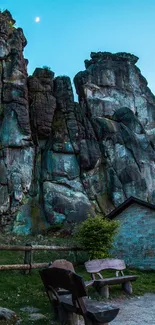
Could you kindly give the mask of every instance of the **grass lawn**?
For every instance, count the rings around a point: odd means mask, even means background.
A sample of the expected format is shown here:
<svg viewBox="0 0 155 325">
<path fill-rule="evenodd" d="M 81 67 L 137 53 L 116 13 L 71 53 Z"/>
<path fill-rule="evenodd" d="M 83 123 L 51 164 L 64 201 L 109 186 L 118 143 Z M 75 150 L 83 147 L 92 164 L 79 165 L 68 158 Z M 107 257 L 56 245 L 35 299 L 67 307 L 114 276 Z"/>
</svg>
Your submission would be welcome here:
<svg viewBox="0 0 155 325">
<path fill-rule="evenodd" d="M 45 325 L 51 324 L 52 310 L 41 281 L 38 270 L 32 270 L 30 275 L 24 275 L 22 271 L 0 271 L 0 306 L 5 307 L 11 309 L 17 313 L 22 320 L 21 324 L 25 325 L 32 324 L 47 324 Z M 129 274 L 137 274 L 138 278 L 137 281 L 133 282 L 133 295 L 141 295 L 146 292 L 150 292 L 155 293 L 155 271 L 146 271 L 132 270 L 128 270 L 124 273 Z M 52 261 L 58 258 L 65 258 L 75 263 L 75 254 L 72 252 L 63 253 L 65 252 L 50 252 L 42 251 L 40 252 L 35 252 L 34 257 L 34 262 L 47 262 Z M 23 264 L 24 252 L 16 252 L 0 251 L 0 264 Z M 29 312 L 22 312 L 20 309 L 27 306 L 35 307 L 39 309 L 39 313 L 41 313 L 47 317 L 45 320 L 43 319 L 32 322 L 34 321 L 29 320 Z M 121 286 L 112 286 L 110 293 L 110 297 L 109 302 L 111 302 L 113 298 L 118 296 L 125 297 L 125 293 L 121 290 Z M 90 276 L 86 272 L 83 265 L 75 267 L 77 273 L 81 274 L 85 280 L 89 280 Z M 87 258 L 87 254 L 80 252 L 77 260 L 84 262 Z M 92 289 L 90 290 L 90 294 L 93 299 L 101 299 L 99 295 Z M 110 276 L 115 273 L 111 271 L 109 272 L 105 271 L 104 274 L 106 276 Z"/>
</svg>

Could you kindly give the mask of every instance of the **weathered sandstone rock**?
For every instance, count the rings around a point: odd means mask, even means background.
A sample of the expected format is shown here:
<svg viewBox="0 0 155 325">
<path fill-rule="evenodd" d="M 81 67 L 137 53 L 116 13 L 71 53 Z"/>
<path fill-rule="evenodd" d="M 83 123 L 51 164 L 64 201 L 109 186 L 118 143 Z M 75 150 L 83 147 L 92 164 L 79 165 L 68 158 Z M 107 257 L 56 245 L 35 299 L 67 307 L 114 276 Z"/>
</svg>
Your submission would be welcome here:
<svg viewBox="0 0 155 325">
<path fill-rule="evenodd" d="M 1 227 L 7 226 L 8 224 L 12 224 L 15 214 L 18 210 L 24 196 L 29 190 L 31 185 L 34 160 L 34 148 L 31 136 L 31 132 L 29 118 L 28 91 L 27 86 L 27 71 L 26 62 L 23 56 L 23 49 L 27 42 L 24 36 L 22 29 L 13 27 L 15 22 L 9 12 L 5 11 L 4 13 L 0 13 L 0 173 L 0 185 L 1 189 L 0 194 L 0 223 Z"/>
<path fill-rule="evenodd" d="M 138 59 L 133 55 L 126 53 L 121 53 L 113 54 L 105 52 L 91 53 L 91 60 L 85 62 L 86 66 L 86 70 L 78 73 L 75 77 L 75 82 L 80 104 L 85 106 L 87 111 L 87 115 L 96 135 L 102 156 L 102 160 L 99 167 L 101 171 L 100 178 L 103 185 L 103 190 L 98 194 L 107 197 L 115 207 L 132 195 L 154 203 L 155 166 L 154 161 L 155 157 L 154 146 L 154 138 L 155 134 L 154 129 L 155 117 L 154 119 L 155 98 L 147 86 L 147 82 L 135 65 Z"/>
<path fill-rule="evenodd" d="M 54 78 L 54 74 L 48 67 L 36 68 L 32 76 L 27 77 L 27 65 L 28 61 L 24 59 L 23 50 L 27 42 L 21 28 L 15 28 L 13 19 L 9 11 L 0 13 L 0 173 L 0 229 L 22 234 L 37 233 L 56 223 L 77 222 L 95 213 L 107 214 L 131 195 L 155 204 L 155 97 L 147 86 L 147 82 L 136 65 L 138 58 L 130 53 L 118 53 L 114 54 L 107 52 L 91 53 L 91 59 L 85 61 L 86 69 L 76 75 L 74 80 L 79 99 L 79 103 L 75 102 L 70 78 L 65 76 Z"/>
</svg>

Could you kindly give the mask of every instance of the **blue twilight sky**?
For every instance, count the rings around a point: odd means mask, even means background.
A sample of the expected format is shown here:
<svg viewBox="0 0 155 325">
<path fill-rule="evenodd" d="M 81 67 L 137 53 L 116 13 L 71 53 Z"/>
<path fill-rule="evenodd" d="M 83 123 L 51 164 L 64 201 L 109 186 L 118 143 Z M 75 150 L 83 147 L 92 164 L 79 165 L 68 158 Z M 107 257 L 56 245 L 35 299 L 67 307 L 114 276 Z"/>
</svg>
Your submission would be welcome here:
<svg viewBox="0 0 155 325">
<path fill-rule="evenodd" d="M 25 35 L 28 41 L 28 45 L 25 49 L 25 57 L 29 59 L 28 71 L 30 75 L 34 71 L 35 67 L 49 66 L 54 71 L 56 75 L 69 75 L 72 79 L 78 71 L 84 70 L 84 60 L 89 58 L 90 51 L 130 52 L 136 55 L 140 58 L 137 64 L 148 81 L 150 89 L 155 93 L 155 0 L 57 0 L 0 0 L 0 9 L 8 9 L 12 14 L 17 23 L 17 27 L 22 27 Z M 40 23 L 35 23 L 35 16 L 40 16 Z"/>
</svg>

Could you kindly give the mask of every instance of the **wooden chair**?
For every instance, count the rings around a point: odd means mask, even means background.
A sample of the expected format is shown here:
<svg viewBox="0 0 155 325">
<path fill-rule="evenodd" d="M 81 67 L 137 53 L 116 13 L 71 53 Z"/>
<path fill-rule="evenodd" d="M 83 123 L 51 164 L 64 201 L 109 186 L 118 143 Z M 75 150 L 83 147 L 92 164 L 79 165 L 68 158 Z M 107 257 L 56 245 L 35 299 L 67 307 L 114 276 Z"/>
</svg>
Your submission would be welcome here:
<svg viewBox="0 0 155 325">
<path fill-rule="evenodd" d="M 65 269 L 70 270 L 73 272 L 75 272 L 75 271 L 74 267 L 72 263 L 64 259 L 57 259 L 59 260 L 55 260 L 52 264 L 52 261 L 49 267 L 56 267 Z M 93 286 L 93 282 L 95 281 L 92 280 L 88 280 L 90 281 L 85 281 L 85 285 L 86 287 Z"/>
<path fill-rule="evenodd" d="M 56 267 L 65 269 L 69 270 L 73 272 L 75 272 L 75 271 L 74 267 L 72 263 L 64 259 L 60 259 L 56 260 L 52 263 L 51 263 L 50 267 Z"/>
<path fill-rule="evenodd" d="M 86 325 L 96 325 L 103 324 L 107 325 L 117 316 L 119 309 L 115 307 L 109 305 L 105 305 L 104 303 L 88 299 L 85 285 L 82 277 L 78 275 L 74 272 L 70 270 L 55 267 L 51 267 L 46 269 L 40 270 L 40 275 L 51 303 L 53 304 L 53 294 L 57 303 L 57 309 L 60 323 L 63 325 L 67 324 L 70 325 L 78 325 L 78 318 L 74 315 L 82 315 L 84 319 Z M 68 291 L 70 293 L 68 294 L 59 295 L 58 287 Z M 52 295 L 52 301 L 51 298 L 51 293 Z"/>
<path fill-rule="evenodd" d="M 87 272 L 91 273 L 92 279 L 94 280 L 94 284 L 93 284 L 98 292 L 103 296 L 107 298 L 109 298 L 109 285 L 122 284 L 122 287 L 125 292 L 129 294 L 132 294 L 132 286 L 131 281 L 135 281 L 137 277 L 136 275 L 132 275 L 132 276 L 129 275 L 125 276 L 123 272 L 126 268 L 125 262 L 123 260 L 117 259 L 110 259 L 106 258 L 108 259 L 98 259 L 89 261 L 85 263 L 85 265 Z M 116 270 L 116 276 L 111 278 L 105 278 L 101 275 L 100 271 L 107 270 L 113 269 Z M 96 275 L 98 275 L 99 279 L 96 278 Z M 119 271 L 121 275 L 119 277 Z"/>
</svg>

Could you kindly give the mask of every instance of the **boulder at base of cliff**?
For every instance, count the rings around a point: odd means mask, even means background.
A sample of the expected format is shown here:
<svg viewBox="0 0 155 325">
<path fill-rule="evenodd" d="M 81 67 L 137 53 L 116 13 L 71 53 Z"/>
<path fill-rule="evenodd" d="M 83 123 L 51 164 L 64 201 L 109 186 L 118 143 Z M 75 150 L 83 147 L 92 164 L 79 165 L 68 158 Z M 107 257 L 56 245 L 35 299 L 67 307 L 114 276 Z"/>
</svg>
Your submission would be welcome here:
<svg viewBox="0 0 155 325">
<path fill-rule="evenodd" d="M 7 325 L 11 324 L 10 325 L 16 324 L 16 323 L 18 319 L 18 318 L 15 312 L 11 310 L 6 308 L 0 307 L 0 323 L 4 322 L 5 325 L 5 321 Z"/>
</svg>

